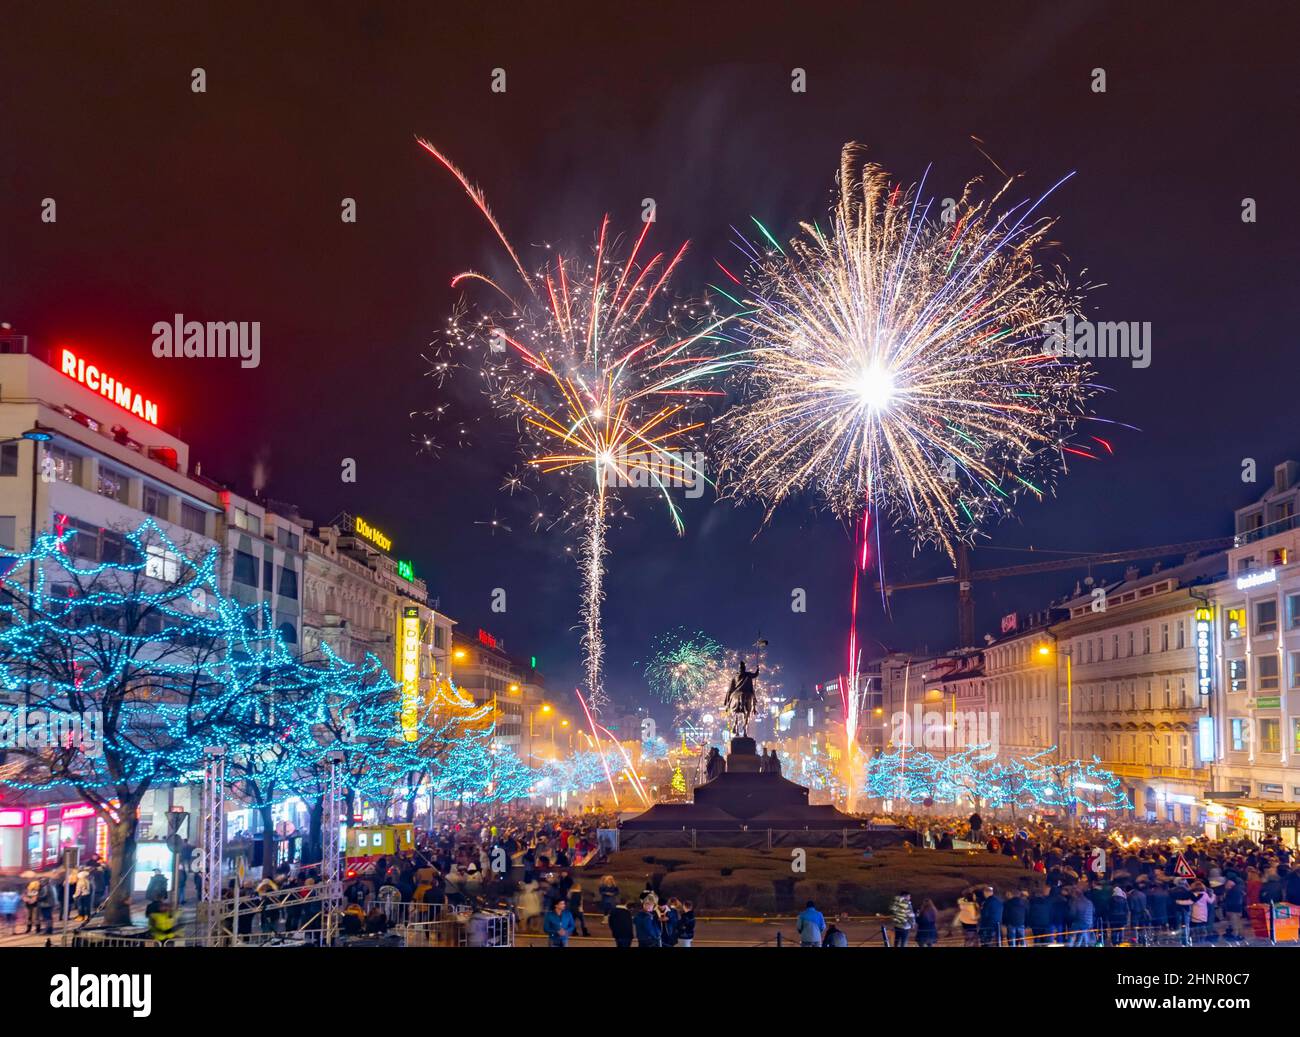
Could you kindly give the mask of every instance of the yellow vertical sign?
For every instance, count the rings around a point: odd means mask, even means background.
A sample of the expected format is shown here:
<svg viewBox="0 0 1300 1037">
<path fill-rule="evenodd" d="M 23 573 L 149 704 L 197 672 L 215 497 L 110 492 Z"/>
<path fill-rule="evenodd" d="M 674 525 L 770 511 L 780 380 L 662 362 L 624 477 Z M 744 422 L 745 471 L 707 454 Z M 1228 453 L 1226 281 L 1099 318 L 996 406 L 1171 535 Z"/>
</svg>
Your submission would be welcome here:
<svg viewBox="0 0 1300 1037">
<path fill-rule="evenodd" d="M 418 740 L 419 716 L 419 654 L 420 632 L 419 609 L 415 607 L 404 607 L 398 633 L 398 669 L 402 686 L 401 695 L 400 721 L 404 737 L 409 743 Z"/>
</svg>

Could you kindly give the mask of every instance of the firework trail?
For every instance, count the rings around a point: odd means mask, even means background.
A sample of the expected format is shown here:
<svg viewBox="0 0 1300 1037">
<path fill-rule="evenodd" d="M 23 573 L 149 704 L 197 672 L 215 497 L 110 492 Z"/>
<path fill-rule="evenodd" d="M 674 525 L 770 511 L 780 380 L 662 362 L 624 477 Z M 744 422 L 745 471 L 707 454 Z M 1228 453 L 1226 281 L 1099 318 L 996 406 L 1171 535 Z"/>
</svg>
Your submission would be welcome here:
<svg viewBox="0 0 1300 1037">
<path fill-rule="evenodd" d="M 769 516 L 782 501 L 807 492 L 854 528 L 855 547 L 846 705 L 860 701 L 856 628 L 859 575 L 868 567 L 872 515 L 887 518 L 920 545 L 935 544 L 954 557 L 957 542 L 973 539 L 984 524 L 1008 513 L 1015 498 L 1027 491 L 1041 499 L 1065 465 L 1066 455 L 1096 456 L 1069 440 L 1094 391 L 1086 364 L 1052 354 L 1045 345 L 1051 324 L 1079 311 L 1080 297 L 1057 272 L 1050 277 L 1039 261 L 1053 222 L 1037 214 L 1049 191 L 1034 201 L 1007 202 L 1011 180 L 984 202 L 969 184 L 955 204 L 936 205 L 921 183 L 905 190 L 875 164 L 863 162 L 863 147 L 849 143 L 842 151 L 837 197 L 826 230 L 809 223 L 786 248 L 755 220 L 765 242 L 760 247 L 738 232 L 738 246 L 749 260 L 747 281 L 723 270 L 744 292 L 739 319 L 753 350 L 742 405 L 718 421 L 724 489 L 736 498 L 761 500 Z M 880 562 L 878 520 L 874 530 L 877 566 Z"/>
<path fill-rule="evenodd" d="M 651 224 L 646 222 L 629 251 L 611 231 L 608 216 L 601 221 L 592 260 L 555 250 L 548 264 L 530 274 L 489 208 L 483 192 L 429 142 L 419 144 L 457 178 L 505 248 L 521 281 L 517 299 L 493 279 L 472 270 L 456 276 L 453 286 L 473 280 L 491 287 L 508 305 L 499 311 L 477 315 L 458 310 L 448 324 L 451 348 L 479 355 L 482 383 L 497 412 L 514 423 L 523 437 L 526 466 L 537 475 L 550 477 L 566 502 L 556 522 L 570 520 L 581 529 L 579 556 L 582 578 L 582 639 L 588 703 L 596 713 L 605 700 L 602 680 L 604 647 L 601 622 L 608 526 L 617 508 L 615 489 L 641 486 L 658 491 L 679 534 L 685 529 L 670 489 L 705 478 L 689 448 L 704 425 L 704 403 L 725 393 L 710 384 L 744 361 L 744 354 L 727 343 L 721 328 L 731 318 L 674 302 L 666 287 L 688 248 L 685 242 L 673 253 L 642 254 Z"/>
</svg>

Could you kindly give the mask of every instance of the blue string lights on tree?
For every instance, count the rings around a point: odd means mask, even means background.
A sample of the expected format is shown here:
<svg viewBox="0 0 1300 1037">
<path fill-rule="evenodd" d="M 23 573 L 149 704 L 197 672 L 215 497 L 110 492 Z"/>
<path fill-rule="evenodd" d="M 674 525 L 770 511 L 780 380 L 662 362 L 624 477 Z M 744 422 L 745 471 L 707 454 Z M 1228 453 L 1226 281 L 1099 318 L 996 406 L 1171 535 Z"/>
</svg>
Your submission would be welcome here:
<svg viewBox="0 0 1300 1037">
<path fill-rule="evenodd" d="M 991 808 L 1008 807 L 1100 811 L 1131 809 L 1131 805 L 1120 779 L 1097 761 L 1051 761 L 1054 747 L 1022 758 L 1002 759 L 986 745 L 966 747 L 941 756 L 906 748 L 891 749 L 872 758 L 867 765 L 863 792 L 867 797 L 916 803 L 928 800 L 947 804 L 962 799 L 977 801 Z"/>
</svg>

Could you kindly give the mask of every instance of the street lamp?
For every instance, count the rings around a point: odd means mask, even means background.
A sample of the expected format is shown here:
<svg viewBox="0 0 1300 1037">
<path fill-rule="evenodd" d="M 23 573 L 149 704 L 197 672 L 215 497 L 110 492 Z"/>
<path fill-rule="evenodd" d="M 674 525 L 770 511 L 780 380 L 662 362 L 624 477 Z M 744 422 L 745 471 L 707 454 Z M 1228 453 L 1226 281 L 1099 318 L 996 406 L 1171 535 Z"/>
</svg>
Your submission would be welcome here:
<svg viewBox="0 0 1300 1037">
<path fill-rule="evenodd" d="M 1055 635 L 1048 631 L 1048 636 L 1053 637 L 1053 644 L 1049 645 L 1045 643 L 1038 646 L 1037 653 L 1042 658 L 1052 657 L 1054 649 L 1058 656 L 1064 656 L 1065 660 L 1067 691 L 1067 717 L 1066 732 L 1067 736 L 1066 759 L 1071 761 L 1074 757 L 1073 748 L 1072 699 L 1072 649 L 1068 646 L 1060 645 Z"/>
</svg>

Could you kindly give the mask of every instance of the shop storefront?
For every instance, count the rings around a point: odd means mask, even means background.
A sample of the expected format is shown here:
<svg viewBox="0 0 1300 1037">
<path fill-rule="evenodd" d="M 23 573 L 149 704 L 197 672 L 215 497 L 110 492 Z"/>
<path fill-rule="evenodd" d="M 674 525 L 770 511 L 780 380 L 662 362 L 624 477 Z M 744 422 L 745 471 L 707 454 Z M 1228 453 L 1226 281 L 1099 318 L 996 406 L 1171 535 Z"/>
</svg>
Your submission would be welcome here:
<svg viewBox="0 0 1300 1037">
<path fill-rule="evenodd" d="M 37 871 L 53 867 L 58 863 L 62 849 L 77 847 L 83 860 L 94 854 L 108 858 L 108 826 L 96 813 L 94 808 L 84 803 L 65 804 L 49 804 L 36 807 L 7 807 L 0 810 L 0 873 L 15 874 L 28 870 Z"/>
<path fill-rule="evenodd" d="M 1209 799 L 1206 806 L 1206 834 L 1212 838 L 1248 838 L 1258 842 L 1268 838 L 1277 839 L 1290 849 L 1296 850 L 1300 815 L 1300 804 L 1281 801 L 1243 799 Z"/>
</svg>

